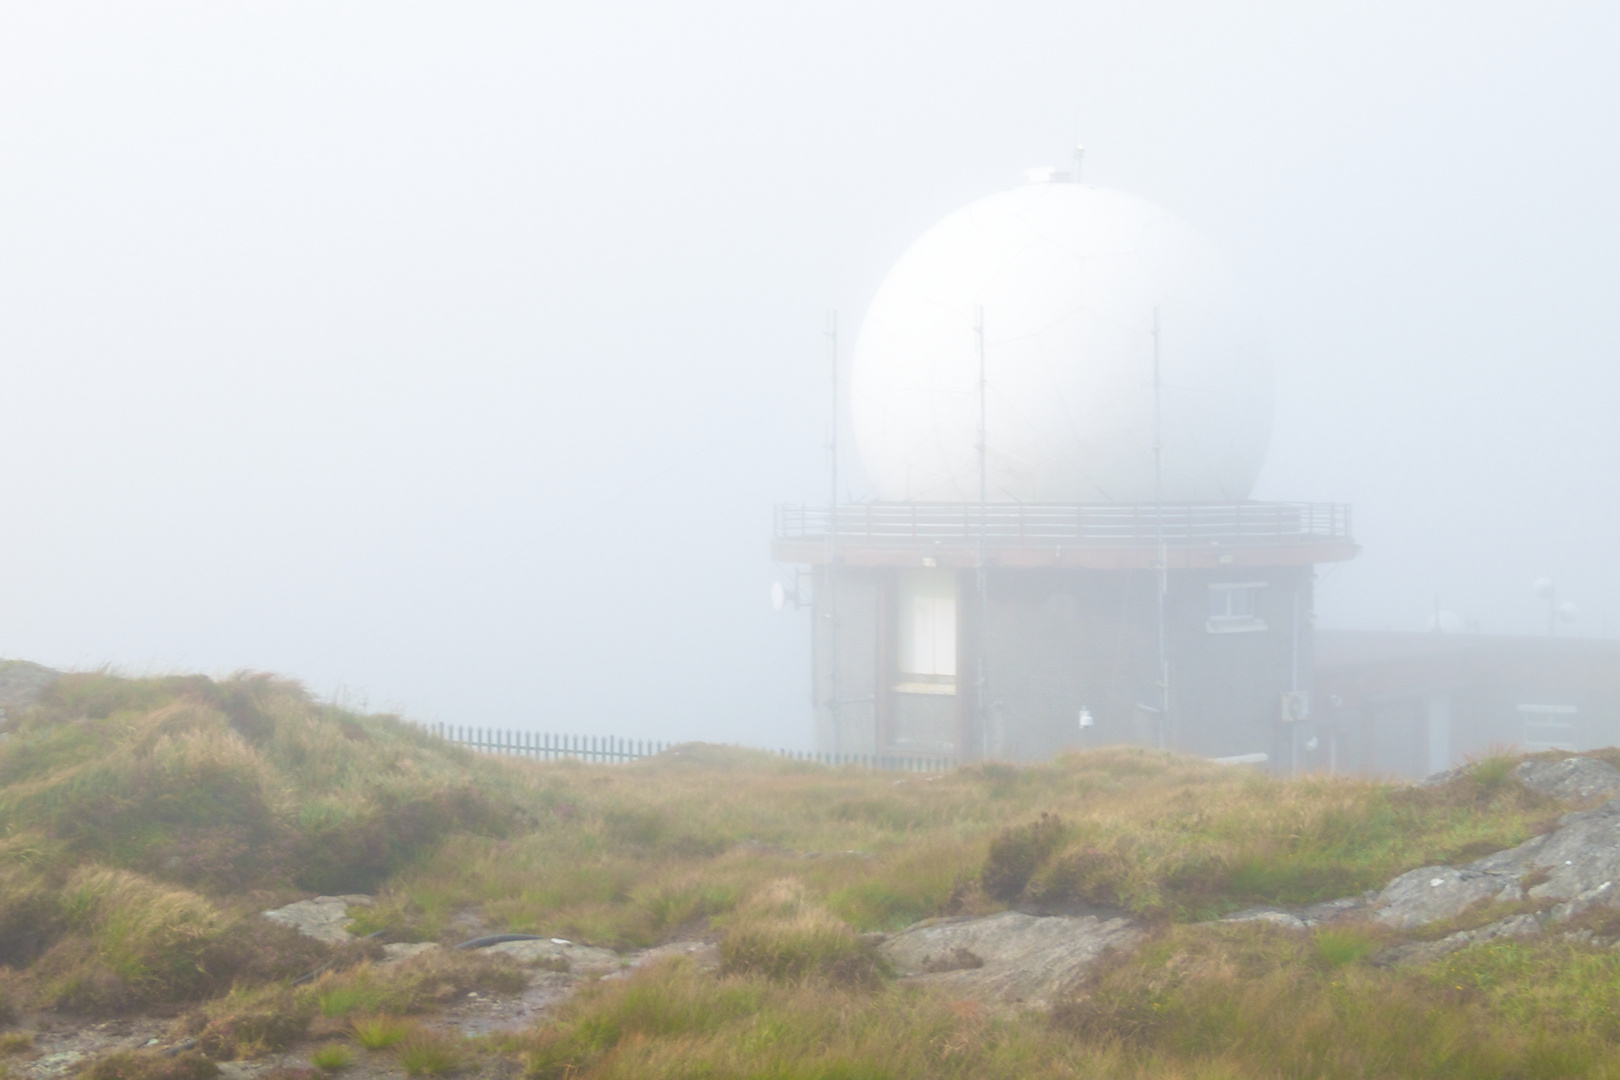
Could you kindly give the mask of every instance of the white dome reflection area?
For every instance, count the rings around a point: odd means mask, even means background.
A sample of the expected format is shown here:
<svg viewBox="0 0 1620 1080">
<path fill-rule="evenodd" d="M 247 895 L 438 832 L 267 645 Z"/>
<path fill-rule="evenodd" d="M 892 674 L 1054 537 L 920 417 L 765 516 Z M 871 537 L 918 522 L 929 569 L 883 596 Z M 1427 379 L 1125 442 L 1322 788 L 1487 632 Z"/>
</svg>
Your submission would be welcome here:
<svg viewBox="0 0 1620 1080">
<path fill-rule="evenodd" d="M 881 285 L 860 330 L 853 358 L 852 409 L 858 450 L 880 501 L 977 502 L 980 490 L 980 313 L 983 321 L 985 493 L 991 502 L 1144 503 L 1154 500 L 1154 317 L 1157 308 L 1163 445 L 1162 498 L 1168 502 L 1232 502 L 1247 499 L 1263 460 L 1271 428 L 1271 374 L 1248 321 L 1238 309 L 1230 273 L 1191 227 L 1152 203 L 1118 192 L 1074 183 L 1038 183 L 983 198 L 945 218 L 910 246 Z"/>
</svg>

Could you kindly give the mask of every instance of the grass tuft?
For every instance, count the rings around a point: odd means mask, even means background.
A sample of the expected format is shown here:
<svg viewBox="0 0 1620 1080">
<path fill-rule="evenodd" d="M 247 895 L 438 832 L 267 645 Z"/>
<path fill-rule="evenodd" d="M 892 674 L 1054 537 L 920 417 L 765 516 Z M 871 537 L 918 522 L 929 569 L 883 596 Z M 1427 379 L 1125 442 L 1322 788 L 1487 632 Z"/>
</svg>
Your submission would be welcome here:
<svg viewBox="0 0 1620 1080">
<path fill-rule="evenodd" d="M 1353 927 L 1324 927 L 1316 930 L 1313 937 L 1317 955 L 1323 963 L 1336 968 L 1355 963 L 1377 951 L 1382 943 L 1377 935 L 1362 928 Z"/>
<path fill-rule="evenodd" d="M 395 1017 L 385 1016 L 357 1017 L 351 1021 L 351 1029 L 355 1040 L 368 1050 L 382 1050 L 395 1046 L 411 1034 L 412 1028 L 408 1021 Z"/>
<path fill-rule="evenodd" d="M 459 1047 L 447 1037 L 419 1031 L 399 1045 L 399 1061 L 408 1076 L 445 1076 L 459 1071 L 463 1065 L 463 1058 Z"/>
<path fill-rule="evenodd" d="M 795 879 L 781 879 L 760 890 L 735 914 L 719 947 L 724 973 L 752 973 L 778 980 L 798 980 L 813 976 L 851 985 L 875 985 L 883 969 L 871 946 L 861 940 L 851 927 L 806 897 L 803 885 Z"/>
<path fill-rule="evenodd" d="M 317 1048 L 311 1055 L 311 1062 L 314 1067 L 325 1073 L 333 1073 L 340 1072 L 350 1067 L 354 1062 L 354 1054 L 350 1048 L 340 1043 L 328 1043 Z"/>
<path fill-rule="evenodd" d="M 521 992 L 528 981 L 522 969 L 508 958 L 477 952 L 434 950 L 386 965 L 361 964 L 349 970 L 326 974 L 313 984 L 310 991 L 322 1015 L 332 1019 L 359 1014 L 410 1014 L 445 1005 L 464 996 L 470 991 L 510 995 Z"/>
<path fill-rule="evenodd" d="M 304 995 L 297 994 L 282 983 L 260 988 L 237 988 L 223 998 L 209 1004 L 190 1017 L 186 1027 L 197 1035 L 199 1050 L 217 1060 L 250 1059 L 289 1047 L 304 1037 L 309 1028 L 314 1012 Z"/>
</svg>

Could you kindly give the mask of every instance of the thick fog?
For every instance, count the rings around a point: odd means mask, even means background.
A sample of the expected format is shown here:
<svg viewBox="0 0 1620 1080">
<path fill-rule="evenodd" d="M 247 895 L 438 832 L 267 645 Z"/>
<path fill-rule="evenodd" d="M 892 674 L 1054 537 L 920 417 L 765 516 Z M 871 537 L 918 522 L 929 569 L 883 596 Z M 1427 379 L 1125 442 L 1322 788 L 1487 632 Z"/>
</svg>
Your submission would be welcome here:
<svg viewBox="0 0 1620 1080">
<path fill-rule="evenodd" d="M 771 504 L 826 497 L 826 312 L 839 311 L 846 359 L 866 303 L 906 244 L 942 215 L 1086 144 L 1086 179 L 1156 200 L 1194 223 L 1233 262 L 1262 309 L 1276 374 L 1278 422 L 1256 497 L 1352 501 L 1363 555 L 1320 576 L 1319 625 L 1424 630 L 1438 604 L 1488 633 L 1546 632 L 1531 580 L 1549 575 L 1578 610 L 1570 634 L 1620 633 L 1620 376 L 1619 7 L 1594 3 L 1119 4 L 390 4 L 6 4 L 0 27 L 0 656 L 138 671 L 272 669 L 357 703 L 454 723 L 807 746 L 808 613 L 769 607 Z M 846 455 L 847 495 L 864 495 L 854 452 Z"/>
</svg>

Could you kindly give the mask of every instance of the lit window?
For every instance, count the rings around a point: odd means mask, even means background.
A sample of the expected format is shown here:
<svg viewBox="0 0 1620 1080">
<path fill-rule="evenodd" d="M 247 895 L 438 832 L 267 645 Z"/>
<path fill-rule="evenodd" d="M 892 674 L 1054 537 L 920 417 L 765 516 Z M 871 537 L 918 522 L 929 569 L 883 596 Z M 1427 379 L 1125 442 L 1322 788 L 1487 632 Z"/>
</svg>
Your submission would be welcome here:
<svg viewBox="0 0 1620 1080">
<path fill-rule="evenodd" d="M 899 574 L 897 667 L 902 681 L 895 689 L 909 692 L 950 694 L 955 692 L 957 640 L 957 582 L 955 571 L 940 569 L 907 570 Z"/>
<path fill-rule="evenodd" d="M 1205 629 L 1212 633 L 1249 632 L 1267 630 L 1267 625 L 1259 615 L 1261 591 L 1266 587 L 1264 582 L 1212 583 L 1208 588 L 1208 618 Z"/>
</svg>

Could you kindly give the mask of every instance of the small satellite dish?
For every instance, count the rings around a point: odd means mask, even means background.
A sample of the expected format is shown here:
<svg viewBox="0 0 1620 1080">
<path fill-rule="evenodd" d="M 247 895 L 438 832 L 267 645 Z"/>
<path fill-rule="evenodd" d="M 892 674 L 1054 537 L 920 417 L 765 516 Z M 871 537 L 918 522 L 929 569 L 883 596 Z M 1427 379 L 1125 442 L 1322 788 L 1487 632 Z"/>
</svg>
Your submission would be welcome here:
<svg viewBox="0 0 1620 1080">
<path fill-rule="evenodd" d="M 777 611 L 783 610 L 787 599 L 787 591 L 780 581 L 771 583 L 770 592 L 770 600 L 772 608 Z"/>
<path fill-rule="evenodd" d="M 1078 723 L 1081 729 L 1085 729 L 1094 726 L 1095 721 L 1088 708 L 1082 707 L 1079 713 Z"/>
</svg>

